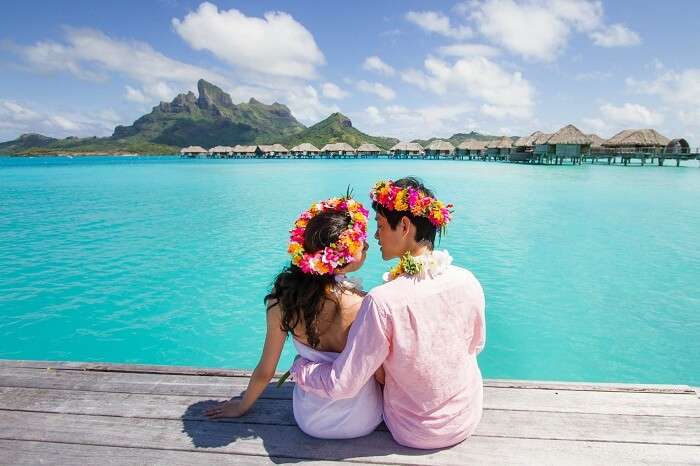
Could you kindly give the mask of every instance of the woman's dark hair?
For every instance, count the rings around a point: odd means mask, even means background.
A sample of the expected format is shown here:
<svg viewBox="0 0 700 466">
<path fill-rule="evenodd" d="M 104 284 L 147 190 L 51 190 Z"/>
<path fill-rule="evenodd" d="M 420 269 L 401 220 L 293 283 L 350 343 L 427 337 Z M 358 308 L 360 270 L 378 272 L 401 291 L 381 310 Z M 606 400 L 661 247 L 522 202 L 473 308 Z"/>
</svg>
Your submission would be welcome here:
<svg viewBox="0 0 700 466">
<path fill-rule="evenodd" d="M 432 247 L 435 242 L 436 235 L 442 232 L 430 222 L 428 218 L 414 215 L 409 211 L 403 211 L 389 210 L 374 200 L 372 204 L 372 209 L 386 218 L 393 231 L 395 229 L 403 217 L 407 217 L 413 224 L 416 228 L 415 241 L 428 241 Z M 435 198 L 434 193 L 429 189 L 418 179 L 414 177 L 405 177 L 393 182 L 393 184 L 402 188 L 408 187 L 412 187 L 422 192 L 426 195 Z"/>
<path fill-rule="evenodd" d="M 326 292 L 335 285 L 335 276 L 330 274 L 320 275 L 305 273 L 293 263 L 283 269 L 274 280 L 271 292 L 264 299 L 268 312 L 274 305 L 279 305 L 282 313 L 282 330 L 294 334 L 294 330 L 302 321 L 305 326 L 307 339 L 310 346 L 316 349 L 320 342 L 318 331 L 317 318 L 326 303 L 333 302 L 336 312 L 340 312 L 340 303 Z M 322 249 L 337 241 L 339 237 L 349 226 L 351 219 L 348 213 L 325 212 L 317 215 L 309 220 L 304 235 L 304 250 L 308 253 L 313 253 Z"/>
</svg>

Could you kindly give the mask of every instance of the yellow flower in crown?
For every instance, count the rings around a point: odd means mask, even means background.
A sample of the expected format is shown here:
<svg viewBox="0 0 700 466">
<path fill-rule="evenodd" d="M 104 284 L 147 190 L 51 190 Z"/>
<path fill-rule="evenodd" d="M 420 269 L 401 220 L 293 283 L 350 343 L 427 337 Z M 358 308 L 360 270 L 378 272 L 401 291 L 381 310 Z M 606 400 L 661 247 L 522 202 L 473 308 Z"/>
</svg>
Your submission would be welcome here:
<svg viewBox="0 0 700 466">
<path fill-rule="evenodd" d="M 406 190 L 402 190 L 397 192 L 395 202 L 395 210 L 400 211 L 405 211 L 409 210 L 408 198 L 408 194 Z"/>
</svg>

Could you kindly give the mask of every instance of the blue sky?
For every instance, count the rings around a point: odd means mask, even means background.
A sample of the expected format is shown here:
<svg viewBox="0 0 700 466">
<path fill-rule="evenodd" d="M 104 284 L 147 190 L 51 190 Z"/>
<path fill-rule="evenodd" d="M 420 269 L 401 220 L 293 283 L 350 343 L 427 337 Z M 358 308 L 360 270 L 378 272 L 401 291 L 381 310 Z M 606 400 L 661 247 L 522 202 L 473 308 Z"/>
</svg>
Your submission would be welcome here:
<svg viewBox="0 0 700 466">
<path fill-rule="evenodd" d="M 538 130 L 550 132 L 572 122 L 584 131 L 609 137 L 621 129 L 655 127 L 668 137 L 685 137 L 694 145 L 700 145 L 700 54 L 695 45 L 700 2 L 689 0 L 661 2 L 570 0 L 506 0 L 406 2 L 227 1 L 201 2 L 162 0 L 109 2 L 81 1 L 50 2 L 18 1 L 6 3 L 0 22 L 0 140 L 10 140 L 25 132 L 38 132 L 56 137 L 109 135 L 116 124 L 128 124 L 162 100 L 170 100 L 178 93 L 196 89 L 197 78 L 204 77 L 231 93 L 236 103 L 254 97 L 266 103 L 277 101 L 288 105 L 299 120 L 309 125 L 338 110 L 349 116 L 356 127 L 368 133 L 410 139 L 472 131 L 494 134 L 523 135 Z"/>
</svg>

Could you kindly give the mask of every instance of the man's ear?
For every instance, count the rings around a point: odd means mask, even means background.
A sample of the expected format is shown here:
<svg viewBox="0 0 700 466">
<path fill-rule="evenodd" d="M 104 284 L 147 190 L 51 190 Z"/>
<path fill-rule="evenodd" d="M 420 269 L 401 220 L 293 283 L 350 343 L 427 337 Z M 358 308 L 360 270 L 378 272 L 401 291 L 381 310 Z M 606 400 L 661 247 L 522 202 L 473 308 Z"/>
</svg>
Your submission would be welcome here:
<svg viewBox="0 0 700 466">
<path fill-rule="evenodd" d="M 400 221 L 402 236 L 406 236 L 410 231 L 411 221 L 406 216 L 402 216 Z"/>
</svg>

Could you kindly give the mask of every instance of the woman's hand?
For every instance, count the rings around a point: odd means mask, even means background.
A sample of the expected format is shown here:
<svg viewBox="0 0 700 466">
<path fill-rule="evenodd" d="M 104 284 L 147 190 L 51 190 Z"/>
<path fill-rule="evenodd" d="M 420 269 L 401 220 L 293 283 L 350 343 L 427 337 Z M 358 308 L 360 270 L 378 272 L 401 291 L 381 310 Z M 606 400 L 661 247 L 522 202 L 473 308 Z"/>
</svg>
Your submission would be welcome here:
<svg viewBox="0 0 700 466">
<path fill-rule="evenodd" d="M 246 412 L 241 409 L 241 400 L 230 400 L 228 401 L 219 403 L 205 412 L 205 414 L 209 419 L 228 418 L 235 418 L 243 416 Z"/>
</svg>

